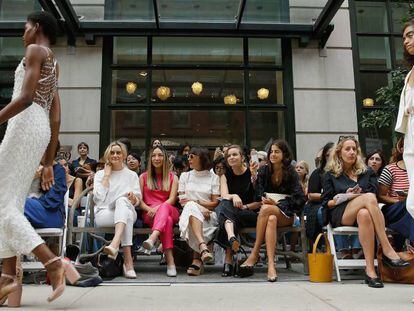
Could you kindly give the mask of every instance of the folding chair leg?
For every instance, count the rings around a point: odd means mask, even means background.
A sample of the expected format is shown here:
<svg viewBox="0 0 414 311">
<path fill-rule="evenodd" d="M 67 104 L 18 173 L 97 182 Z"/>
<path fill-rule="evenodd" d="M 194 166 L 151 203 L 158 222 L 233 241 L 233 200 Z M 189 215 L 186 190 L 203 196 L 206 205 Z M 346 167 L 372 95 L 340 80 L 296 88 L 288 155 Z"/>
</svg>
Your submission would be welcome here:
<svg viewBox="0 0 414 311">
<path fill-rule="evenodd" d="M 327 227 L 327 231 L 328 239 L 331 250 L 331 252 L 334 258 L 334 266 L 336 271 L 337 281 L 340 282 L 341 282 L 338 259 L 337 258 L 335 245 L 334 238 L 331 225 L 329 224 Z"/>
<path fill-rule="evenodd" d="M 307 240 L 306 235 L 302 230 L 300 233 L 301 244 L 302 250 L 302 259 L 304 267 L 304 272 L 305 274 L 309 274 L 308 260 L 307 251 Z"/>
</svg>

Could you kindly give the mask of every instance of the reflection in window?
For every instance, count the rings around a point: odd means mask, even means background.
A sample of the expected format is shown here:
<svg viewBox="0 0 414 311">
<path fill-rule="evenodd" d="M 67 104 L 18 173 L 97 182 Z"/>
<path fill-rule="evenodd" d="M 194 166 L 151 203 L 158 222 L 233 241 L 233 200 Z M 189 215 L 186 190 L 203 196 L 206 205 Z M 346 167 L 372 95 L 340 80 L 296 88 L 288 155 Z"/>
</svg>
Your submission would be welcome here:
<svg viewBox="0 0 414 311">
<path fill-rule="evenodd" d="M 225 95 L 235 95 L 237 99 L 237 104 L 243 104 L 243 71 L 239 70 L 153 70 L 152 83 L 153 87 L 151 101 L 159 103 L 161 102 L 174 103 L 202 103 L 223 104 Z M 168 87 L 169 91 L 169 96 L 163 100 L 157 92 L 160 87 Z M 192 91 L 192 86 L 196 82 L 202 83 L 202 91 L 198 96 Z"/>
<path fill-rule="evenodd" d="M 277 39 L 271 38 L 273 39 L 261 38 L 250 38 L 248 42 L 249 50 L 249 65 L 264 65 L 279 66 L 282 64 L 282 60 L 281 39 Z"/>
<path fill-rule="evenodd" d="M 152 137 L 160 137 L 164 141 L 168 142 L 169 146 L 178 146 L 184 142 L 213 149 L 217 146 L 227 143 L 235 143 L 244 145 L 245 131 L 245 113 L 242 111 L 233 111 L 229 113 L 225 111 L 211 110 L 184 110 L 175 115 L 186 114 L 183 121 L 179 121 L 173 117 L 177 111 L 171 110 L 152 110 L 152 127 L 151 129 Z M 179 123 L 188 122 L 190 126 L 186 127 L 178 128 L 175 123 L 178 121 Z M 212 121 L 216 118 L 218 114 L 222 114 L 220 125 Z"/>
<path fill-rule="evenodd" d="M 289 0 L 271 1 L 255 0 L 251 0 L 246 2 L 245 11 L 243 15 L 243 22 L 257 22 L 261 23 L 266 22 L 289 22 L 289 17 L 290 11 L 289 4 Z"/>
<path fill-rule="evenodd" d="M 401 37 L 394 37 L 394 42 L 396 58 L 396 65 L 400 67 L 403 67 L 404 65 L 404 52 L 403 41 Z"/>
<path fill-rule="evenodd" d="M 399 33 L 402 32 L 403 22 L 403 20 L 405 20 L 409 19 L 409 8 L 410 10 L 409 2 L 405 3 L 401 1 L 398 2 L 400 3 L 391 3 L 392 12 L 393 32 Z"/>
<path fill-rule="evenodd" d="M 38 11 L 43 10 L 37 0 L 0 0 L 0 21 L 26 21 L 27 15 L 34 11 Z"/>
<path fill-rule="evenodd" d="M 146 84 L 147 70 L 114 70 L 112 73 L 112 104 L 131 103 L 145 103 L 146 95 Z"/>
<path fill-rule="evenodd" d="M 145 150 L 146 128 L 146 110 L 111 110 L 111 127 L 110 140 L 112 141 L 124 137 L 129 138 L 133 147 L 132 149 Z"/>
<path fill-rule="evenodd" d="M 366 68 L 364 67 L 375 68 L 391 68 L 391 58 L 390 51 L 389 38 L 385 37 L 367 37 L 359 36 L 358 39 L 359 48 L 360 66 Z"/>
<path fill-rule="evenodd" d="M 249 112 L 250 124 L 250 136 L 251 144 L 252 148 L 256 148 L 258 150 L 264 150 L 269 144 L 271 140 L 276 139 L 285 139 L 284 117 L 284 113 L 281 111 L 266 111 L 256 110 Z"/>
<path fill-rule="evenodd" d="M 388 23 L 386 7 L 384 2 L 360 1 L 355 2 L 356 7 L 357 25 L 357 32 L 379 33 L 388 32 Z"/>
<path fill-rule="evenodd" d="M 371 98 L 375 100 L 377 96 L 376 91 L 380 88 L 389 84 L 389 74 L 385 73 L 360 73 L 361 85 L 361 98 L 363 99 L 367 98 Z"/>
<path fill-rule="evenodd" d="M 146 64 L 147 56 L 147 37 L 114 37 L 113 49 L 113 64 L 131 64 L 133 65 L 138 64 Z"/>
<path fill-rule="evenodd" d="M 178 64 L 195 64 L 199 65 L 212 63 L 229 65 L 233 64 L 237 65 L 241 65 L 243 61 L 243 43 L 242 38 L 191 37 L 153 37 L 153 64 L 165 64 L 169 63 Z"/>
<path fill-rule="evenodd" d="M 4 68 L 5 67 L 16 67 L 24 55 L 24 48 L 23 43 L 21 37 L 0 37 L 0 67 Z"/>
</svg>

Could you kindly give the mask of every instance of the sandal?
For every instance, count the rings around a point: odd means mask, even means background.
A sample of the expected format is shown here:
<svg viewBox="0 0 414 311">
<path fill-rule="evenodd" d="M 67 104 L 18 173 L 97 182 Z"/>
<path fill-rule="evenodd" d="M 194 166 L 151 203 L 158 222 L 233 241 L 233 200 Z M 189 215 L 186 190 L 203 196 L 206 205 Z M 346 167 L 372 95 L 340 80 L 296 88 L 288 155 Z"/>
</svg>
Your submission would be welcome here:
<svg viewBox="0 0 414 311">
<path fill-rule="evenodd" d="M 62 295 L 64 291 L 66 286 L 65 277 L 68 279 L 71 284 L 73 284 L 77 282 L 80 278 L 79 274 L 75 268 L 72 263 L 66 260 L 63 260 L 59 257 L 54 257 L 45 263 L 44 265 L 46 268 L 50 265 L 58 261 L 61 261 L 62 265 L 61 272 L 61 284 L 56 287 L 53 291 L 51 295 L 46 299 L 49 303 L 53 301 Z"/>
<path fill-rule="evenodd" d="M 3 305 L 8 299 L 8 307 L 20 307 L 21 298 L 22 292 L 22 286 L 21 277 L 18 275 L 14 276 L 7 274 L 1 273 L 1 277 L 12 280 L 12 283 L 9 284 L 4 286 L 0 289 L 0 305 Z"/>
<path fill-rule="evenodd" d="M 193 263 L 188 267 L 187 271 L 187 275 L 192 276 L 200 276 L 204 271 L 204 266 L 202 262 L 200 266 L 196 265 L 193 260 Z M 198 260 L 200 260 L 199 258 Z"/>
<path fill-rule="evenodd" d="M 205 242 L 201 242 L 199 245 L 199 249 L 201 245 L 204 244 L 206 245 L 206 248 L 203 250 L 200 249 L 200 253 L 201 261 L 204 263 L 209 263 L 213 261 L 214 259 L 214 258 L 211 252 L 208 250 L 207 245 Z"/>
</svg>

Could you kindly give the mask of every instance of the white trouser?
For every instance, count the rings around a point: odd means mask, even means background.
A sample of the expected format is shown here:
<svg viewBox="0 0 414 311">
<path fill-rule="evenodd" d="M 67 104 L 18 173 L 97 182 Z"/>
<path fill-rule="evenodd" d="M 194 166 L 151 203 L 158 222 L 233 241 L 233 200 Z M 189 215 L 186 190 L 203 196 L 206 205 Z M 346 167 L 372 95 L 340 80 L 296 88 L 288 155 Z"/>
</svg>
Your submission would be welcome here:
<svg viewBox="0 0 414 311">
<path fill-rule="evenodd" d="M 129 200 L 125 197 L 118 198 L 114 203 L 107 206 L 98 206 L 95 217 L 95 222 L 97 227 L 112 227 L 118 223 L 123 223 L 126 225 L 123 233 L 121 239 L 121 246 L 132 246 L 133 226 L 137 218 L 137 214 L 134 207 Z"/>
<path fill-rule="evenodd" d="M 404 149 L 403 158 L 405 163 L 409 181 L 410 186 L 409 191 L 407 198 L 406 205 L 407 210 L 414 219 L 414 115 L 410 114 L 408 118 L 407 131 L 404 140 Z"/>
</svg>

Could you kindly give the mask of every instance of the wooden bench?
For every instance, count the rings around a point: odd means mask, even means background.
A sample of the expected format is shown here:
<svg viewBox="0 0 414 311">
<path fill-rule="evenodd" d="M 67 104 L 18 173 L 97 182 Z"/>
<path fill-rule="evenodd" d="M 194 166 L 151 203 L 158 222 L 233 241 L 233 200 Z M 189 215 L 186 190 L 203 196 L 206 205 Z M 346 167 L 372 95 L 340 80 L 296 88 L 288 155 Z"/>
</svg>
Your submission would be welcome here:
<svg viewBox="0 0 414 311">
<path fill-rule="evenodd" d="M 79 198 L 74 201 L 69 213 L 68 226 L 68 243 L 72 244 L 74 241 L 75 234 L 80 233 L 94 233 L 92 234 L 101 233 L 114 233 L 114 227 L 94 227 L 94 203 L 92 197 L 92 188 L 88 188 L 83 191 Z M 300 227 L 277 227 L 278 236 L 282 236 L 281 249 L 277 251 L 277 255 L 284 256 L 287 268 L 291 269 L 291 259 L 294 258 L 302 262 L 304 266 L 304 273 L 308 274 L 307 243 L 304 217 L 303 212 L 300 218 Z M 84 227 L 74 227 L 73 223 L 75 210 L 75 207 L 78 206 L 83 196 L 88 196 L 88 198 L 85 209 L 86 209 L 85 216 L 89 216 L 89 225 Z M 300 243 L 302 248 L 301 252 L 294 252 L 287 249 L 286 233 L 295 233 L 299 233 Z M 256 233 L 256 227 L 244 228 L 240 230 L 242 244 L 252 247 L 245 237 L 247 235 Z M 151 234 L 151 228 L 133 228 L 133 235 L 147 235 Z M 178 227 L 174 227 L 174 235 L 179 235 L 180 233 Z"/>
</svg>

